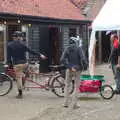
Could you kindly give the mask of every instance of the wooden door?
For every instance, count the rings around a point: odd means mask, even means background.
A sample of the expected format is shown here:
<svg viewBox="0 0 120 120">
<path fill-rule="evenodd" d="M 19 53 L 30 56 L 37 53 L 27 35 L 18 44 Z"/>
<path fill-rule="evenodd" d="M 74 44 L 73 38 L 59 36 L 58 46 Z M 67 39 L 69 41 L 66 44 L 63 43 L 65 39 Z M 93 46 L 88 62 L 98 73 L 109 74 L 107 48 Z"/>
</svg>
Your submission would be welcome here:
<svg viewBox="0 0 120 120">
<path fill-rule="evenodd" d="M 49 68 L 48 70 L 48 66 L 50 65 L 51 56 L 50 55 L 51 50 L 50 49 L 49 32 L 49 31 L 48 27 L 40 27 L 40 52 L 47 56 L 49 58 L 46 60 L 41 60 L 40 63 L 40 72 L 44 72 L 42 73 L 47 72 L 48 72 Z"/>
<path fill-rule="evenodd" d="M 3 61 L 4 61 L 4 36 L 3 38 L 4 34 L 3 36 L 3 31 L 0 31 L 0 62 Z"/>
<path fill-rule="evenodd" d="M 52 64 L 56 64 L 54 65 L 59 64 L 59 39 L 58 28 L 51 28 L 50 30 L 50 34 L 51 48 L 51 52 L 52 60 Z"/>
</svg>

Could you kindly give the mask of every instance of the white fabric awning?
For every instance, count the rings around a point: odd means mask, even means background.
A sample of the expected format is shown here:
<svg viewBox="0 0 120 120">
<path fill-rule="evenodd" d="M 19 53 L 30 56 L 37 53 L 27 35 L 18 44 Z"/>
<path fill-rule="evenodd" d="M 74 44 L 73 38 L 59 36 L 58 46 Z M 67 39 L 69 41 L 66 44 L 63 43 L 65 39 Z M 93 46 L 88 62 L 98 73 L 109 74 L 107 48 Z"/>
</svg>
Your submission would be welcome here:
<svg viewBox="0 0 120 120">
<path fill-rule="evenodd" d="M 107 0 L 106 2 L 99 13 L 96 18 L 93 22 L 92 25 L 92 29 L 96 31 L 116 30 L 120 30 L 120 14 L 119 16 L 120 10 L 120 0 Z"/>
<path fill-rule="evenodd" d="M 93 52 L 94 46 L 96 41 L 95 38 L 95 32 L 98 31 L 103 31 L 116 30 L 120 30 L 120 17 L 119 13 L 120 9 L 120 0 L 107 0 L 106 2 L 99 13 L 95 19 L 92 24 L 92 31 L 90 39 L 89 52 L 89 64 L 90 74 L 94 75 L 92 74 L 94 74 L 93 65 L 94 65 L 92 57 L 94 55 Z"/>
</svg>

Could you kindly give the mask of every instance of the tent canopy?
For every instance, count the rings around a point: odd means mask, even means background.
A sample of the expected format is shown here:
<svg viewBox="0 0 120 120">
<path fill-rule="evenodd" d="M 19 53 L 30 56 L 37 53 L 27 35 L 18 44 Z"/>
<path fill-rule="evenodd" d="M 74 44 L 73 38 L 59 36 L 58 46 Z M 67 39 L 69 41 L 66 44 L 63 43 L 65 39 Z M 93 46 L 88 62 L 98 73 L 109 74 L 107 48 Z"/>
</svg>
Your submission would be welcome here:
<svg viewBox="0 0 120 120">
<path fill-rule="evenodd" d="M 99 13 L 95 19 L 92 24 L 92 29 L 95 31 L 99 31 L 114 30 L 120 30 L 120 17 L 119 13 L 120 9 L 120 0 L 107 0 L 106 2 Z"/>
<path fill-rule="evenodd" d="M 95 36 L 95 32 L 97 31 L 101 31 L 116 30 L 120 30 L 120 17 L 119 13 L 120 9 L 120 0 L 107 0 L 106 2 L 99 13 L 95 19 L 92 24 L 92 31 L 90 40 L 89 51 L 89 64 L 90 74 L 93 75 L 95 74 L 95 68 L 94 64 L 95 66 L 94 61 L 95 63 L 94 56 L 94 50 L 96 41 Z"/>
</svg>

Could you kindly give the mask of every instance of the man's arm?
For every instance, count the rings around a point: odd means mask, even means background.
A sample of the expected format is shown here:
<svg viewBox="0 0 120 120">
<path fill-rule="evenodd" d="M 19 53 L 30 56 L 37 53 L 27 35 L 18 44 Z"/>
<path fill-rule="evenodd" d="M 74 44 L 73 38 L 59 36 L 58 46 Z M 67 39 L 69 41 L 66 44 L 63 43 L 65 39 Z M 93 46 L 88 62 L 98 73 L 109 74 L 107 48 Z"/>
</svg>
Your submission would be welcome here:
<svg viewBox="0 0 120 120">
<path fill-rule="evenodd" d="M 88 66 L 88 62 L 84 52 L 82 48 L 83 47 L 79 47 L 79 51 L 77 52 L 79 52 L 80 62 L 80 66 L 82 69 L 83 70 L 87 70 Z"/>
<path fill-rule="evenodd" d="M 66 64 L 66 61 L 68 49 L 67 47 L 63 52 L 61 58 L 60 57 L 60 61 L 62 64 Z"/>
<path fill-rule="evenodd" d="M 79 52 L 80 60 L 87 62 L 87 58 L 86 58 L 84 50 L 83 51 L 82 47 L 77 48 L 79 49 Z"/>
<path fill-rule="evenodd" d="M 119 45 L 118 52 L 118 62 L 117 67 L 119 67 L 120 69 L 120 47 Z"/>
<path fill-rule="evenodd" d="M 120 56 L 118 56 L 118 65 L 120 65 Z"/>
<path fill-rule="evenodd" d="M 29 48 L 27 45 L 22 43 L 25 48 L 25 50 L 31 54 L 36 55 L 42 59 L 46 59 L 48 58 L 44 55 L 40 53 L 38 53 Z"/>
</svg>

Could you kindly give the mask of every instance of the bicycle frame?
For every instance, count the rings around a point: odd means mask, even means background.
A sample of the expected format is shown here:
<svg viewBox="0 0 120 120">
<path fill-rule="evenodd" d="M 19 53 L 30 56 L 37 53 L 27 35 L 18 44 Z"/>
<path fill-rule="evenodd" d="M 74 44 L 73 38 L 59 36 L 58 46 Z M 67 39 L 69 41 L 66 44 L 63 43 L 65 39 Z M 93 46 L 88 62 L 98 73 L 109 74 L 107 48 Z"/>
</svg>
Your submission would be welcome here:
<svg viewBox="0 0 120 120">
<path fill-rule="evenodd" d="M 58 72 L 52 73 L 54 72 L 44 73 L 40 73 L 32 72 L 29 70 L 26 72 L 25 73 L 22 78 L 23 84 L 25 82 L 32 83 L 32 85 L 30 86 L 23 85 L 25 89 L 26 88 L 35 88 L 44 89 L 48 89 L 49 88 L 50 90 L 51 86 L 50 83 L 52 80 L 52 78 L 53 80 L 55 76 L 56 77 L 60 75 L 60 73 Z M 11 77 L 11 78 L 15 79 L 16 75 L 14 69 L 14 68 L 5 67 L 5 73 Z M 39 78 L 43 77 L 47 77 L 48 78 L 46 84 L 41 84 L 39 81 L 37 82 L 32 79 L 33 75 L 35 77 L 39 77 Z M 31 76 L 32 74 L 32 77 L 26 77 L 27 75 Z"/>
<path fill-rule="evenodd" d="M 53 73 L 48 73 L 48 74 L 45 73 L 44 75 L 43 73 L 28 72 L 27 75 L 30 75 L 31 76 L 31 75 L 34 75 L 38 77 L 39 76 L 40 79 L 41 77 L 48 77 L 48 79 L 46 83 L 42 85 L 41 83 L 34 81 L 31 77 L 26 77 L 27 78 L 23 77 L 23 80 L 26 82 L 27 81 L 28 83 L 32 83 L 33 84 L 33 86 L 24 86 L 24 88 L 41 88 L 41 89 L 46 89 L 47 88 L 48 89 L 48 88 L 51 88 L 51 86 L 50 86 L 50 81 L 51 81 L 53 76 L 55 75 Z M 33 77 L 33 76 L 32 76 Z M 26 84 L 26 83 L 25 84 Z"/>
<path fill-rule="evenodd" d="M 50 90 L 55 94 L 58 96 L 60 96 L 59 93 L 58 94 L 54 88 L 55 86 L 53 85 L 56 80 L 56 78 L 62 77 L 61 76 L 61 66 L 57 65 L 49 66 L 51 70 L 51 72 L 47 73 L 41 73 L 34 71 L 34 67 L 33 69 L 30 68 L 32 68 L 31 64 L 27 64 L 27 65 L 24 72 L 22 73 L 24 73 L 22 77 L 22 81 L 23 89 L 31 89 L 29 88 L 33 89 L 31 88 L 36 89 L 41 89 Z M 5 73 L 9 75 L 14 79 L 12 80 L 17 80 L 13 78 L 16 78 L 15 71 L 14 72 L 14 67 L 12 68 L 6 67 L 5 69 Z M 59 85 L 60 89 L 63 89 L 63 85 L 61 85 L 65 83 L 61 83 L 60 87 Z M 43 80 L 41 79 L 42 77 L 43 79 Z"/>
<path fill-rule="evenodd" d="M 61 74 L 58 72 L 53 72 L 55 68 L 56 70 L 56 66 L 51 66 L 52 68 L 52 72 L 46 73 L 40 73 L 36 72 L 32 69 L 31 68 L 31 64 L 30 67 L 28 63 L 28 67 L 26 68 L 28 68 L 26 73 L 24 73 L 30 77 L 26 78 L 26 80 L 24 80 L 29 82 L 27 83 L 32 83 L 33 86 L 25 86 L 25 88 L 34 88 L 47 89 L 47 90 L 53 87 L 51 85 L 52 77 L 54 80 L 54 77 L 57 77 L 55 76 Z M 31 75 L 33 77 L 37 80 L 37 79 L 40 81 L 35 81 L 33 80 L 35 79 L 31 78 Z M 41 79 L 43 76 L 44 80 L 41 80 Z M 47 77 L 47 78 L 45 81 L 45 77 Z"/>
<path fill-rule="evenodd" d="M 11 78 L 15 79 L 16 75 L 14 69 L 13 68 L 5 67 L 5 74 L 10 76 Z"/>
<path fill-rule="evenodd" d="M 23 89 L 26 88 L 28 89 L 31 88 L 50 90 L 52 90 L 50 91 L 59 97 L 63 97 L 64 91 L 64 86 L 65 86 L 64 82 L 64 78 L 61 74 L 61 69 L 62 71 L 64 67 L 59 65 L 52 65 L 48 67 L 51 69 L 51 72 L 45 73 L 39 73 L 39 71 L 38 71 L 33 68 L 33 69 L 32 71 L 31 67 L 32 69 L 31 64 L 30 65 L 29 62 L 23 71 L 22 81 Z M 5 74 L 6 74 L 12 78 L 13 78 L 13 80 L 16 80 L 16 76 L 15 72 L 14 67 L 10 68 L 6 64 L 5 69 Z M 70 92 L 70 94 L 72 93 L 74 89 L 74 88 L 72 83 L 72 88 Z M 0 96 L 2 95 L 9 94 L 7 93 L 11 90 L 11 86 L 10 85 L 10 90 L 5 93 L 6 94 L 1 94 Z M 10 81 L 11 83 L 12 81 L 12 80 Z M 57 87 L 56 85 L 57 83 Z M 42 78 L 44 79 L 41 79 Z M 45 79 L 46 78 L 48 79 Z M 38 80 L 40 81 L 37 81 Z"/>
</svg>

